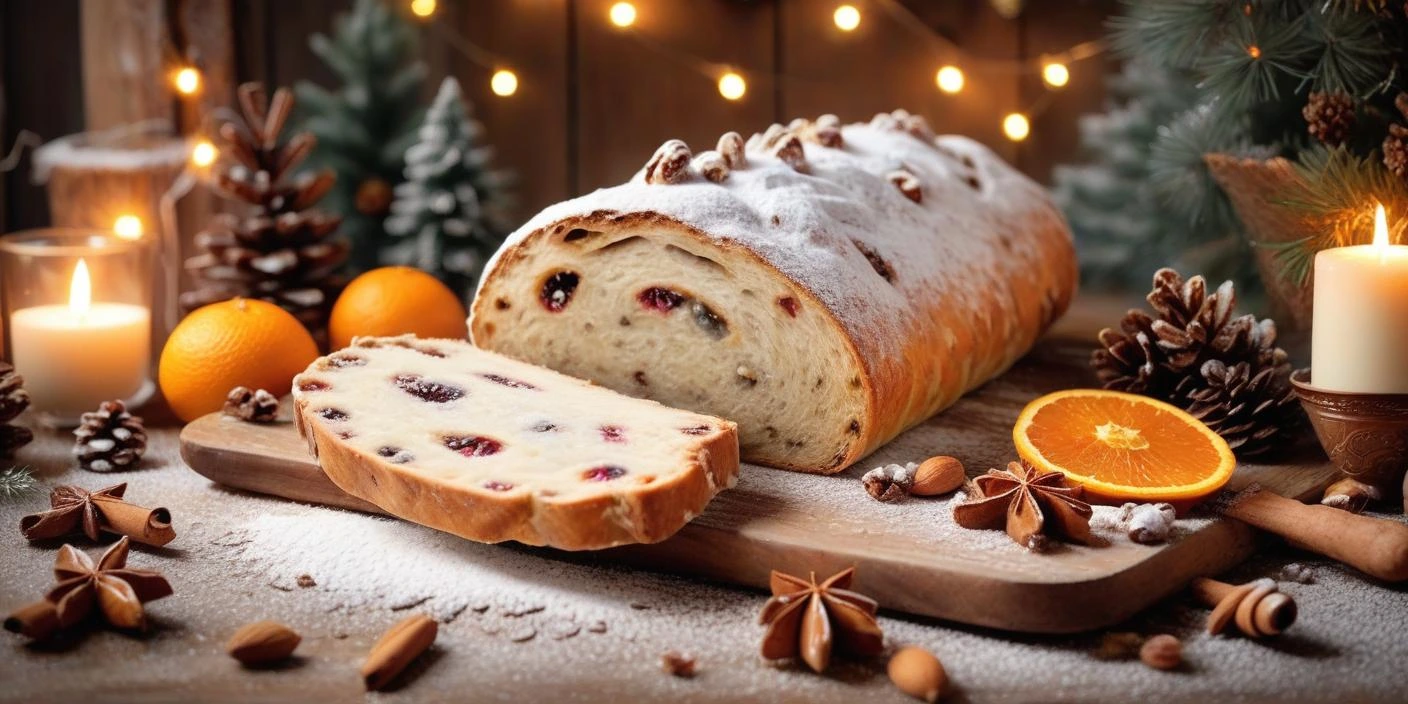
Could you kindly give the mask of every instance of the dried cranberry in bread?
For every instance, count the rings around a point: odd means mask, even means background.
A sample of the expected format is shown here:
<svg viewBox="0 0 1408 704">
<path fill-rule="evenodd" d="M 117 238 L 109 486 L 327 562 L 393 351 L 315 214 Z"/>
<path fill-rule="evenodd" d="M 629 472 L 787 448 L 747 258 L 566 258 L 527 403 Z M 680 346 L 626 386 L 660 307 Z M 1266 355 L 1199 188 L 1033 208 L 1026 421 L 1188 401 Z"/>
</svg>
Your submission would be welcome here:
<svg viewBox="0 0 1408 704">
<path fill-rule="evenodd" d="M 935 137 L 920 118 L 899 111 L 843 127 L 834 117 L 774 126 L 744 143 L 736 133 L 725 134 L 716 149 L 695 155 L 677 139 L 666 143 L 630 182 L 550 207 L 512 235 L 487 268 L 469 321 L 475 344 L 628 393 L 734 420 L 740 425 L 742 455 L 747 461 L 813 472 L 837 472 L 1011 366 L 1066 308 L 1077 286 L 1076 258 L 1067 226 L 1046 192 L 982 146 L 961 136 Z"/>
<path fill-rule="evenodd" d="M 317 360 L 293 382 L 297 425 L 326 474 L 342 489 L 397 516 L 481 542 L 515 541 L 575 550 L 664 540 L 699 513 L 717 492 L 734 484 L 739 466 L 735 424 L 621 395 L 588 383 L 451 340 L 404 338 L 358 338 L 350 347 Z"/>
</svg>

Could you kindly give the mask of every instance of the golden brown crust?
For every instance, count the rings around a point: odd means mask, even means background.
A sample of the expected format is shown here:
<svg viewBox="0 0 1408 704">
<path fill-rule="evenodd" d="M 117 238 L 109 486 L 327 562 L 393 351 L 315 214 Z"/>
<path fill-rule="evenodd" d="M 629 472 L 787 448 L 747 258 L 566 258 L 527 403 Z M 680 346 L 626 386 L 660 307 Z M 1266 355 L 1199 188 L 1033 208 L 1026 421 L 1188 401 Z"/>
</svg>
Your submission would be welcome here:
<svg viewBox="0 0 1408 704">
<path fill-rule="evenodd" d="M 794 289 L 806 299 L 805 303 L 824 315 L 826 324 L 846 343 L 854 368 L 867 369 L 853 339 L 846 333 L 834 314 L 810 288 L 787 277 L 757 252 L 743 244 L 731 241 L 718 241 L 700 230 L 666 215 L 650 212 L 622 213 L 606 210 L 599 210 L 583 216 L 565 218 L 530 234 L 519 244 L 503 252 L 492 269 L 486 273 L 482 290 L 490 291 L 499 280 L 511 275 L 515 265 L 522 257 L 524 252 L 539 240 L 581 227 L 590 229 L 611 226 L 632 228 L 646 226 L 676 230 L 711 248 L 719 248 L 730 254 L 747 257 L 774 273 L 781 279 L 791 281 Z M 843 460 L 832 468 L 792 464 L 785 460 L 766 462 L 769 466 L 808 473 L 829 474 L 840 472 L 894 436 L 877 441 L 875 417 L 879 399 L 872 374 L 860 374 L 866 408 L 861 417 L 862 434 L 859 441 L 851 443 Z M 493 349 L 487 340 L 493 335 L 485 314 L 490 296 L 476 296 L 471 306 L 470 335 L 476 346 Z"/>
<path fill-rule="evenodd" d="M 699 450 L 684 471 L 614 495 L 601 495 L 573 501 L 555 501 L 525 493 L 505 494 L 446 484 L 360 451 L 337 438 L 325 425 L 308 416 L 307 401 L 300 399 L 295 408 L 296 425 L 325 474 L 343 491 L 372 503 L 395 516 L 479 542 L 493 543 L 511 540 L 530 545 L 544 545 L 566 550 L 591 550 L 633 543 L 654 543 L 668 538 L 701 512 L 716 493 L 735 482 L 738 465 L 736 425 L 722 420 L 716 433 L 699 438 Z"/>
</svg>

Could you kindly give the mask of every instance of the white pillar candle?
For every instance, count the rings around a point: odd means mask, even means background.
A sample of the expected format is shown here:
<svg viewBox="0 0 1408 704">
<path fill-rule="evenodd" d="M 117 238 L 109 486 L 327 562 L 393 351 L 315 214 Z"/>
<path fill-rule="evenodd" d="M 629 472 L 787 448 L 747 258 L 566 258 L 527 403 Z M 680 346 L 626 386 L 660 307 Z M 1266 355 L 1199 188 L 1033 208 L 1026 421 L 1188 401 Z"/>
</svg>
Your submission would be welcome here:
<svg viewBox="0 0 1408 704">
<path fill-rule="evenodd" d="M 82 413 L 93 410 L 104 400 L 129 399 L 140 391 L 147 381 L 150 350 L 150 309 L 141 306 L 119 303 L 91 303 L 91 291 L 86 264 L 81 259 L 75 271 L 69 304 L 43 305 L 16 310 L 11 314 L 9 331 L 14 367 L 24 378 L 26 387 L 37 410 L 64 418 L 75 418 Z"/>
<path fill-rule="evenodd" d="M 1376 215 L 1374 244 L 1322 250 L 1315 258 L 1312 351 L 1312 385 L 1330 391 L 1369 393 L 1408 393 L 1408 246 L 1389 244 L 1383 207 L 1379 206 Z"/>
</svg>

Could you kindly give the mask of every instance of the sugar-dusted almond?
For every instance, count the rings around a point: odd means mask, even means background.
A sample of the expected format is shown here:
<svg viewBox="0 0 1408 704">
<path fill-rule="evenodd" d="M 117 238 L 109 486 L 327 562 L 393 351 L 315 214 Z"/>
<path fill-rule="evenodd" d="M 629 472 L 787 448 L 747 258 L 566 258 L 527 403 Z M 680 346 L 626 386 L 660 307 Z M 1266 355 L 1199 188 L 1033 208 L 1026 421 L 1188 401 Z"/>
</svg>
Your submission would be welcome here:
<svg viewBox="0 0 1408 704">
<path fill-rule="evenodd" d="M 295 631 L 280 623 L 268 620 L 251 623 L 242 627 L 233 634 L 226 646 L 228 654 L 242 664 L 248 666 L 257 666 L 270 664 L 288 658 L 301 642 L 301 638 Z"/>
<path fill-rule="evenodd" d="M 367 690 L 372 691 L 383 689 L 415 659 L 432 645 L 438 632 L 438 623 L 424 614 L 415 614 L 401 621 L 388 630 L 372 648 L 361 669 L 361 673 Z"/>
<path fill-rule="evenodd" d="M 962 485 L 966 478 L 964 466 L 958 459 L 948 456 L 936 456 L 928 459 L 921 463 L 915 473 L 914 483 L 910 490 L 911 494 L 919 496 L 932 496 L 944 494 L 954 491 Z"/>
</svg>

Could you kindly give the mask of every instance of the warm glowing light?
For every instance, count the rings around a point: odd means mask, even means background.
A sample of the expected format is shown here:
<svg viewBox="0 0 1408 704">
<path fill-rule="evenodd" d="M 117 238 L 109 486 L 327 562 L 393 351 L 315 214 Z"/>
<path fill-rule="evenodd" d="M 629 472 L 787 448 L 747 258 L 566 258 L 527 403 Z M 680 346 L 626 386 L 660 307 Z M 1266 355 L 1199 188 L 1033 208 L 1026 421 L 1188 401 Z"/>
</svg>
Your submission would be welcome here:
<svg viewBox="0 0 1408 704">
<path fill-rule="evenodd" d="M 633 25 L 637 17 L 637 11 L 634 5 L 629 2 L 617 2 L 610 7 L 609 12 L 609 18 L 612 23 L 618 27 L 625 28 Z"/>
<path fill-rule="evenodd" d="M 125 240 L 135 240 L 140 239 L 143 233 L 143 224 L 138 216 L 130 214 L 123 214 L 116 218 L 113 227 L 114 234 L 118 237 Z"/>
<path fill-rule="evenodd" d="M 200 168 L 204 168 L 213 164 L 217 157 L 217 151 L 214 145 L 208 140 L 201 140 L 194 145 L 191 154 L 191 160 L 194 165 Z"/>
<path fill-rule="evenodd" d="M 437 0 L 412 0 L 410 3 L 410 9 L 412 13 L 418 17 L 427 18 L 434 14 L 437 7 Z"/>
<path fill-rule="evenodd" d="M 947 65 L 940 68 L 936 75 L 936 83 L 941 91 L 950 94 L 955 94 L 961 91 L 964 87 L 965 79 L 963 72 L 955 66 Z"/>
<path fill-rule="evenodd" d="M 1248 49 L 1248 53 L 1252 59 L 1256 60 L 1261 57 L 1261 51 L 1258 46 L 1254 45 L 1250 45 Z"/>
<path fill-rule="evenodd" d="M 1385 249 L 1390 245 L 1384 205 L 1378 203 L 1375 213 L 1375 218 L 1373 242 L 1373 246 L 1377 248 Z"/>
<path fill-rule="evenodd" d="M 1042 71 L 1043 80 L 1049 87 L 1056 88 L 1064 87 L 1069 82 L 1069 70 L 1064 64 L 1057 62 L 1049 62 L 1044 65 Z"/>
<path fill-rule="evenodd" d="M 1004 119 L 1002 125 L 1004 133 L 1009 140 L 1016 142 L 1022 141 L 1027 138 L 1030 132 L 1030 125 L 1028 119 L 1020 113 L 1010 113 Z"/>
<path fill-rule="evenodd" d="M 90 311 L 92 298 L 91 281 L 88 268 L 84 259 L 80 258 L 74 272 L 71 283 L 70 292 L 69 309 L 75 316 L 83 317 Z"/>
<path fill-rule="evenodd" d="M 718 85 L 718 89 L 721 95 L 727 100 L 734 101 L 741 99 L 746 93 L 747 87 L 745 79 L 737 73 L 731 71 L 724 74 L 719 78 Z"/>
<path fill-rule="evenodd" d="M 199 71 L 192 67 L 183 67 L 174 74 L 173 82 L 177 91 L 183 95 L 194 95 L 200 90 L 201 82 L 201 76 Z"/>
<path fill-rule="evenodd" d="M 492 92 L 496 95 L 503 97 L 507 97 L 515 94 L 518 88 L 518 79 L 516 75 L 513 71 L 505 69 L 500 69 L 493 74 L 491 78 L 490 85 Z"/>
<path fill-rule="evenodd" d="M 847 32 L 855 30 L 859 26 L 861 18 L 859 10 L 852 5 L 844 4 L 837 7 L 833 15 L 833 19 L 836 26 L 841 30 Z"/>
</svg>

